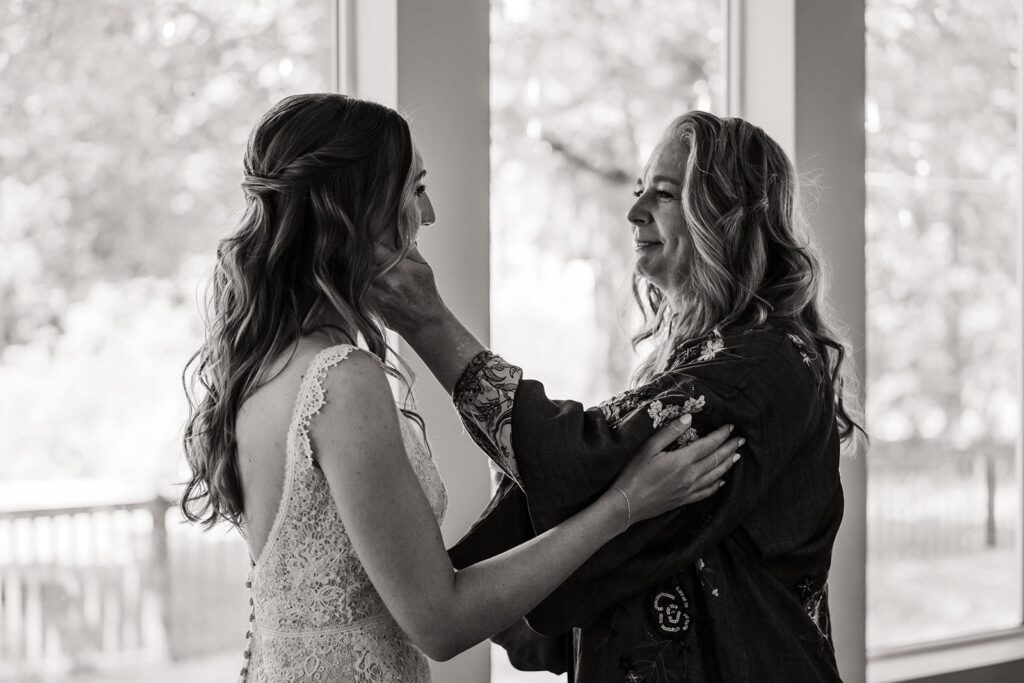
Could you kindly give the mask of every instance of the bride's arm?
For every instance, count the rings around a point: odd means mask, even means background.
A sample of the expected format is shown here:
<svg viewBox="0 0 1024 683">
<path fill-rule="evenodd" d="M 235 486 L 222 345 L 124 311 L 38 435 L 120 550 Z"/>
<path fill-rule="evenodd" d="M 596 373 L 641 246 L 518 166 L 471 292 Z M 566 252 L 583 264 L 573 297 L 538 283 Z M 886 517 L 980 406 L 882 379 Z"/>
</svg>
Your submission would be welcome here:
<svg viewBox="0 0 1024 683">
<path fill-rule="evenodd" d="M 393 401 L 386 377 L 376 360 L 363 353 L 353 353 L 346 362 L 331 370 L 324 383 L 328 401 L 310 425 L 314 454 L 325 475 L 346 530 L 365 569 L 392 615 L 417 646 L 433 659 L 447 659 L 504 628 L 533 608 L 597 549 L 624 530 L 627 520 L 634 522 L 706 497 L 718 489 L 718 481 L 728 468 L 735 445 L 724 430 L 681 451 L 658 453 L 681 434 L 687 425 L 675 421 L 624 469 L 613 487 L 577 515 L 537 537 L 498 556 L 457 571 L 453 569 L 433 514 L 405 453 Z"/>
</svg>

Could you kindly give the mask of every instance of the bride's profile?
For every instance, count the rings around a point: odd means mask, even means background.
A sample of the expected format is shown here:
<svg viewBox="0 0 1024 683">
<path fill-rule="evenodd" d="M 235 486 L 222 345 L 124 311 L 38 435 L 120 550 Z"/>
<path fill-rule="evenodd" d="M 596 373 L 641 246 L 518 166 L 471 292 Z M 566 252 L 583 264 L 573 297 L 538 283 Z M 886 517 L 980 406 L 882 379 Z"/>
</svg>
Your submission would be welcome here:
<svg viewBox="0 0 1024 683">
<path fill-rule="evenodd" d="M 637 522 L 709 497 L 720 488 L 740 441 L 727 424 L 684 448 L 665 451 L 689 428 L 689 416 L 673 420 L 647 440 L 609 486 L 578 513 L 544 533 L 493 558 L 455 571 L 443 544 L 439 526 L 448 500 L 411 395 L 411 379 L 389 357 L 383 325 L 369 293 L 373 283 L 407 255 L 421 226 L 432 224 L 435 215 L 423 182 L 425 171 L 405 120 L 388 107 L 335 94 L 289 96 L 273 107 L 254 127 L 244 158 L 246 210 L 236 231 L 220 243 L 210 293 L 204 341 L 185 371 L 191 409 L 183 443 L 192 474 L 180 502 L 188 519 L 211 526 L 222 521 L 237 527 L 247 542 L 252 565 L 249 582 L 253 605 L 244 681 L 429 681 L 428 656 L 442 661 L 505 628 L 531 610 L 601 546 Z M 383 245 L 396 255 L 386 263 L 375 263 L 375 249 Z M 402 386 L 397 403 L 388 379 Z"/>
</svg>

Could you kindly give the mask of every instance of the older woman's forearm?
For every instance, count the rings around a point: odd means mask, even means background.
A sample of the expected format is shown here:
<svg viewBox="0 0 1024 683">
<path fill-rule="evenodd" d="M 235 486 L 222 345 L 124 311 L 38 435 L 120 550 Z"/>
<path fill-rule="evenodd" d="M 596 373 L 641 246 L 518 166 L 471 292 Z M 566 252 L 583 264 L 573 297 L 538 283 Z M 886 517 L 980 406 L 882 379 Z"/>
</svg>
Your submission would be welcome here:
<svg viewBox="0 0 1024 683">
<path fill-rule="evenodd" d="M 486 349 L 449 309 L 445 306 L 435 314 L 424 320 L 413 329 L 400 331 L 403 337 L 426 364 L 432 373 L 447 392 L 451 394 L 457 382 L 472 359 Z"/>
<path fill-rule="evenodd" d="M 394 318 L 402 321 L 399 332 L 426 364 L 442 386 L 452 397 L 459 414 L 471 437 L 498 468 L 522 487 L 511 443 L 511 417 L 516 387 L 522 374 L 521 370 L 489 352 L 443 303 L 438 295 L 416 309 L 414 315 L 406 314 Z"/>
</svg>

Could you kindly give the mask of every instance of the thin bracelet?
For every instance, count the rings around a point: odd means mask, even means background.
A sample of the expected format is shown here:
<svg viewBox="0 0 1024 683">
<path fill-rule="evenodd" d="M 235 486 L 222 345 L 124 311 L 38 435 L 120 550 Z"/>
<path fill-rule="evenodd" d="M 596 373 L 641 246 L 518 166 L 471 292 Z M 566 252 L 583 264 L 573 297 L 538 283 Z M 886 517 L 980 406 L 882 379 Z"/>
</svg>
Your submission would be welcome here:
<svg viewBox="0 0 1024 683">
<path fill-rule="evenodd" d="M 625 500 L 627 508 L 627 515 L 626 524 L 623 532 L 627 530 L 630 526 L 631 516 L 631 508 L 629 499 L 627 495 L 624 490 L 617 486 L 612 486 L 622 494 Z"/>
</svg>

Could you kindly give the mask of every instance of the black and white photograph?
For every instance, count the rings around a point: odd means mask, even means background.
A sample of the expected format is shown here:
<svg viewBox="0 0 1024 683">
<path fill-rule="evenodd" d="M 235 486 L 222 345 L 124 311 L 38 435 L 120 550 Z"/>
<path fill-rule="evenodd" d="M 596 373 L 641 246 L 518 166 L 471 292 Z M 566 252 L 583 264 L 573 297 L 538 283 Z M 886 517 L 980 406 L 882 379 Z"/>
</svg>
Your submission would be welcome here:
<svg viewBox="0 0 1024 683">
<path fill-rule="evenodd" d="M 0 683 L 1020 683 L 1024 673 L 1024 0 L 0 0 Z"/>
</svg>

